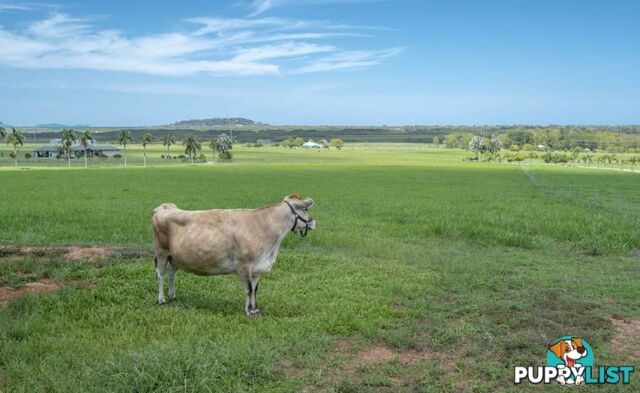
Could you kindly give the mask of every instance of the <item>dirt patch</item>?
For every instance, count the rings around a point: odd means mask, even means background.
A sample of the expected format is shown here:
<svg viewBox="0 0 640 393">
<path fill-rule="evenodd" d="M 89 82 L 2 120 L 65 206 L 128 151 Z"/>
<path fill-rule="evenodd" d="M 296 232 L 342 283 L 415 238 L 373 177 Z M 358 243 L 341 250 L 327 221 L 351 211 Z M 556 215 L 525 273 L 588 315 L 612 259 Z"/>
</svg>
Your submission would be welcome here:
<svg viewBox="0 0 640 393">
<path fill-rule="evenodd" d="M 0 287 L 0 306 L 5 306 L 11 299 L 28 294 L 47 293 L 54 292 L 60 289 L 61 285 L 48 279 L 42 279 L 38 281 L 27 283 L 24 287 L 16 288 Z"/>
<path fill-rule="evenodd" d="M 133 259 L 145 257 L 151 257 L 151 253 L 147 250 L 141 249 L 128 249 L 115 247 L 101 246 L 85 246 L 49 247 L 0 245 L 0 263 L 9 261 L 22 260 L 28 256 L 38 258 L 60 256 L 72 262 L 94 262 L 98 260 L 116 256 L 126 259 Z"/>
<path fill-rule="evenodd" d="M 330 358 L 338 358 L 342 360 L 340 368 L 330 367 L 323 367 L 327 372 L 325 378 L 335 383 L 348 380 L 354 380 L 359 378 L 360 370 L 363 366 L 369 366 L 387 362 L 396 361 L 408 367 L 423 361 L 429 361 L 437 363 L 446 373 L 454 373 L 456 369 L 455 363 L 456 359 L 448 354 L 433 352 L 426 349 L 422 350 L 416 350 L 412 349 L 404 350 L 397 350 L 385 344 L 378 344 L 362 348 L 356 352 L 352 344 L 349 341 L 341 340 L 336 343 L 335 349 L 330 354 Z M 392 386 L 392 390 L 410 384 L 416 375 L 408 376 L 391 375 L 386 377 Z M 461 387 L 456 384 L 456 390 L 460 390 Z"/>
<path fill-rule="evenodd" d="M 24 261 L 27 257 L 23 255 L 0 255 L 0 263 L 6 263 Z"/>
<path fill-rule="evenodd" d="M 398 354 L 389 348 L 385 346 L 377 346 L 375 347 L 369 348 L 361 351 L 357 353 L 356 358 L 358 362 L 365 364 L 372 364 L 390 361 L 396 358 Z"/>
<path fill-rule="evenodd" d="M 611 342 L 612 351 L 616 353 L 632 359 L 640 359 L 640 320 L 625 319 L 622 317 L 616 315 L 612 315 L 609 320 L 613 325 L 615 327 L 616 333 Z"/>
<path fill-rule="evenodd" d="M 114 250 L 103 247 L 93 246 L 95 247 L 69 247 L 64 254 L 66 259 L 70 261 L 86 261 L 93 262 L 98 259 L 104 259 L 109 257 L 114 254 Z"/>
</svg>

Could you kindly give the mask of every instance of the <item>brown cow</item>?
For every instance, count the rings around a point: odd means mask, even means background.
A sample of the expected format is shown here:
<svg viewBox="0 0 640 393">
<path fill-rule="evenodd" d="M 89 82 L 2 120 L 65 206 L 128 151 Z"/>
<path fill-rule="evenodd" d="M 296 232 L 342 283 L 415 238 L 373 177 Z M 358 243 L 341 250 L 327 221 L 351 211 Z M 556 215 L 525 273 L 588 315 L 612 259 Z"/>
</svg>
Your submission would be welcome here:
<svg viewBox="0 0 640 393">
<path fill-rule="evenodd" d="M 175 298 L 175 277 L 177 269 L 200 275 L 238 274 L 246 295 L 245 313 L 252 316 L 260 315 L 256 302 L 256 294 L 260 276 L 270 271 L 276 259 L 280 244 L 286 235 L 292 231 L 298 231 L 304 237 L 309 229 L 315 229 L 316 223 L 307 211 L 315 203 L 309 198 L 302 200 L 295 195 L 288 195 L 282 202 L 265 206 L 255 209 L 217 209 L 201 211 L 187 211 L 177 208 L 175 204 L 164 203 L 153 210 L 152 223 L 155 247 L 155 264 L 159 290 L 158 304 L 165 303 L 163 288 L 163 276 L 168 271 L 168 295 L 170 299 Z"/>
</svg>

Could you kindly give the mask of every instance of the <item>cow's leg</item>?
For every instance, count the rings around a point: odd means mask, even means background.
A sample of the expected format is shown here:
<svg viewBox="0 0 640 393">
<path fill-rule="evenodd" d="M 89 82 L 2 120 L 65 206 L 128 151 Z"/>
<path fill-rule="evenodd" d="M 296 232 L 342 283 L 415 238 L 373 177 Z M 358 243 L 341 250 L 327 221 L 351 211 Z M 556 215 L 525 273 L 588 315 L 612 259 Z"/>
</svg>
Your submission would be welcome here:
<svg viewBox="0 0 640 393">
<path fill-rule="evenodd" d="M 244 290 L 245 294 L 245 313 L 250 316 L 257 316 L 257 314 L 252 307 L 252 299 L 255 299 L 253 295 L 253 287 L 251 278 L 251 274 L 243 272 L 239 274 L 240 280 Z"/>
<path fill-rule="evenodd" d="M 156 255 L 155 261 L 157 281 L 158 281 L 158 296 L 157 300 L 160 305 L 166 303 L 164 295 L 163 284 L 164 278 L 164 274 L 167 268 L 167 262 L 168 264 L 167 256 L 160 255 Z"/>
<path fill-rule="evenodd" d="M 174 299 L 176 298 L 175 291 L 175 280 L 177 269 L 169 257 L 169 260 L 167 264 L 168 276 L 168 296 L 170 300 Z"/>
<path fill-rule="evenodd" d="M 251 293 L 250 306 L 252 314 L 253 315 L 260 315 L 260 312 L 257 305 L 257 296 L 259 277 L 258 275 L 255 275 L 251 277 Z"/>
</svg>

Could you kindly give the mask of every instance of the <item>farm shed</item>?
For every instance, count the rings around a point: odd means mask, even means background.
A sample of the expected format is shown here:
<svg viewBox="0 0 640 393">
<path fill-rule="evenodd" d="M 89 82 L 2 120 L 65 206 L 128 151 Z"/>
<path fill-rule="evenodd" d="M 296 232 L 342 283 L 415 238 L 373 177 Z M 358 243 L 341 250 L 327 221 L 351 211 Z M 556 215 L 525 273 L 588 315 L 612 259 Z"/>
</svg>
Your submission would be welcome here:
<svg viewBox="0 0 640 393">
<path fill-rule="evenodd" d="M 92 145 L 86 147 L 89 156 L 97 156 L 101 155 L 112 156 L 119 152 L 119 150 L 117 147 L 105 145 L 103 146 L 96 145 Z M 77 153 L 79 156 L 83 156 L 84 154 L 85 147 L 81 145 L 76 145 L 71 148 L 72 151 Z"/>
<path fill-rule="evenodd" d="M 55 158 L 58 153 L 60 148 L 58 146 L 44 145 L 46 146 L 41 146 L 33 148 L 33 153 L 34 157 L 41 158 Z"/>
<path fill-rule="evenodd" d="M 46 145 L 33 148 L 34 156 L 38 158 L 56 158 L 60 154 L 62 154 L 62 147 L 60 146 Z M 94 156 L 101 155 L 112 156 L 120 151 L 117 147 L 105 145 L 103 146 L 94 145 L 92 146 L 87 146 L 88 156 Z M 80 145 L 76 145 L 70 148 L 72 156 L 83 156 L 84 154 L 85 147 Z"/>
</svg>

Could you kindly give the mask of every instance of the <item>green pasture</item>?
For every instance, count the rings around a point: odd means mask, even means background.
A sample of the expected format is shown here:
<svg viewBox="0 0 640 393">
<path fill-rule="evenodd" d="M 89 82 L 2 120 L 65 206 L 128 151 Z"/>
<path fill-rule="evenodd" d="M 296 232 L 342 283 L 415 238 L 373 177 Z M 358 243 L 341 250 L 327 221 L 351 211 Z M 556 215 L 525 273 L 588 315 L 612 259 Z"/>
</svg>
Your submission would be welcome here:
<svg viewBox="0 0 640 393">
<path fill-rule="evenodd" d="M 153 146 L 150 167 L 141 168 L 141 149 L 133 145 L 129 168 L 91 162 L 87 171 L 79 159 L 71 167 L 35 163 L 18 170 L 0 169 L 0 244 L 23 246 L 107 245 L 119 248 L 113 256 L 92 262 L 69 262 L 59 253 L 36 252 L 20 258 L 0 251 L 0 287 L 18 288 L 44 277 L 62 286 L 57 292 L 16 297 L 0 308 L 0 392 L 114 391 L 118 392 L 371 391 L 487 392 L 540 390 L 538 385 L 513 385 L 513 365 L 544 366 L 547 346 L 563 334 L 586 338 L 595 353 L 596 365 L 638 365 L 638 337 L 625 337 L 628 346 L 611 345 L 617 331 L 610 318 L 640 319 L 640 175 L 628 172 L 554 165 L 463 162 L 467 152 L 406 144 L 354 144 L 341 151 L 234 147 L 234 162 L 191 165 L 159 160 L 163 147 Z M 317 201 L 311 212 L 319 225 L 307 238 L 287 236 L 273 271 L 262 279 L 258 300 L 263 317 L 250 319 L 243 314 L 244 296 L 236 276 L 200 277 L 178 272 L 176 301 L 157 307 L 150 221 L 152 208 L 165 201 L 186 209 L 255 207 L 277 201 L 294 192 Z M 639 375 L 632 375 L 633 386 L 603 386 L 604 391 L 635 391 Z M 365 355 L 380 352 L 391 354 L 377 359 Z"/>
</svg>

